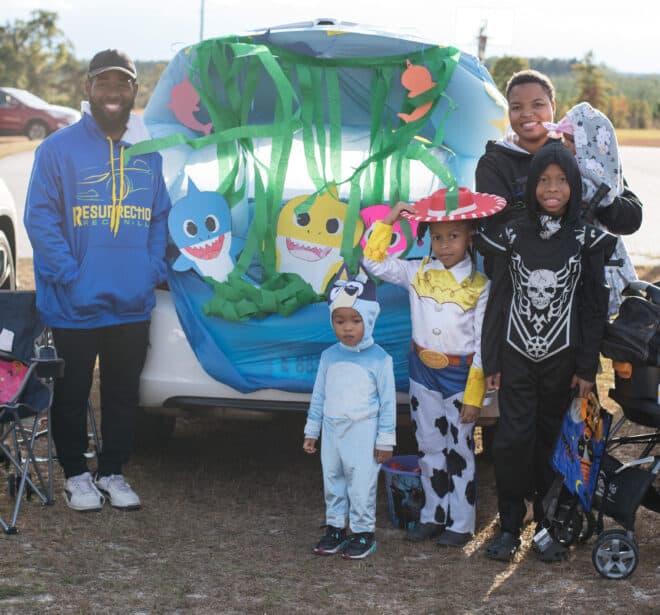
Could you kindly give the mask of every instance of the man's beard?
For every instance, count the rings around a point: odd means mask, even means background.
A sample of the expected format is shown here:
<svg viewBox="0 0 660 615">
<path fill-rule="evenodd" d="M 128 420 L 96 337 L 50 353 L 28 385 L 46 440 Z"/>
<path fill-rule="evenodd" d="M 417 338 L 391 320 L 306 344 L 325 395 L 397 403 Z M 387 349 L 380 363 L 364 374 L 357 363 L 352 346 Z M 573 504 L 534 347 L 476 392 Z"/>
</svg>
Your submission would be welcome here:
<svg viewBox="0 0 660 615">
<path fill-rule="evenodd" d="M 130 113 L 133 107 L 133 103 L 121 110 L 120 114 L 111 118 L 107 117 L 102 107 L 91 100 L 89 102 L 91 111 L 94 118 L 99 126 L 105 133 L 110 134 L 122 131 L 126 128 L 129 119 Z"/>
</svg>

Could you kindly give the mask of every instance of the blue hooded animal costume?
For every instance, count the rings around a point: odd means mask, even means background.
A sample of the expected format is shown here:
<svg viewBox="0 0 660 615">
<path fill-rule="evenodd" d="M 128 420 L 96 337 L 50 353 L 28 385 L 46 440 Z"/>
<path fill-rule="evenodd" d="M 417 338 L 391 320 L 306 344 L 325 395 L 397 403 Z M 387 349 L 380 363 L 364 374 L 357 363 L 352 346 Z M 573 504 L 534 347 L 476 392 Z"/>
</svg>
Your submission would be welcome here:
<svg viewBox="0 0 660 615">
<path fill-rule="evenodd" d="M 364 324 L 364 337 L 353 347 L 339 342 L 326 349 L 321 356 L 304 432 L 306 438 L 317 438 L 323 430 L 321 451 L 326 505 L 326 523 L 334 527 L 344 528 L 348 519 L 352 533 L 375 532 L 376 496 L 379 465 L 375 459 L 375 449 L 392 450 L 395 443 L 396 397 L 392 357 L 373 341 L 372 332 L 381 307 L 377 303 L 374 283 L 362 269 L 356 276 L 348 279 L 340 272 L 329 293 L 330 314 L 339 307 L 349 307 L 359 312 Z"/>
</svg>

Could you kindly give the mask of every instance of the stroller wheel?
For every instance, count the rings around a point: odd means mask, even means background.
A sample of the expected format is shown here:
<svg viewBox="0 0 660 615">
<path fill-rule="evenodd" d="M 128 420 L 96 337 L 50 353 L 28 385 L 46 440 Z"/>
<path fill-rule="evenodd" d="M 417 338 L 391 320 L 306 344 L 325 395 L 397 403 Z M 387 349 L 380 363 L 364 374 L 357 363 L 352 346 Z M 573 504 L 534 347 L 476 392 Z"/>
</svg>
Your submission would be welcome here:
<svg viewBox="0 0 660 615">
<path fill-rule="evenodd" d="M 566 547 L 571 545 L 577 540 L 579 541 L 583 531 L 583 521 L 584 515 L 582 509 L 573 505 L 561 505 L 556 518 L 552 525 L 552 535 L 559 543 Z"/>
<path fill-rule="evenodd" d="M 587 512 L 582 511 L 583 520 L 582 530 L 577 537 L 577 543 L 584 543 L 588 541 L 592 536 L 594 532 L 596 523 L 596 519 L 592 511 Z"/>
<path fill-rule="evenodd" d="M 592 553 L 592 561 L 599 574 L 608 579 L 625 579 L 636 569 L 639 557 L 639 552 L 635 541 L 622 529 L 607 530 L 601 534 L 595 544 Z"/>
</svg>

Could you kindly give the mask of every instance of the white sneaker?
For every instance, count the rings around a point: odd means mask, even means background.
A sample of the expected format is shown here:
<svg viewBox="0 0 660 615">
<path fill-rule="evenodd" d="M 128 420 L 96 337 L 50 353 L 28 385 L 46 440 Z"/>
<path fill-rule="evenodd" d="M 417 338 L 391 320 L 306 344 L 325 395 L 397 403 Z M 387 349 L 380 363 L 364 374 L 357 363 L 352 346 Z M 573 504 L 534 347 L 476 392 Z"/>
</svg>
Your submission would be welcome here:
<svg viewBox="0 0 660 615">
<path fill-rule="evenodd" d="M 99 490 L 106 496 L 113 507 L 124 511 L 137 510 L 142 506 L 139 498 L 124 478 L 122 474 L 115 474 L 113 475 L 96 477 L 95 483 Z"/>
<path fill-rule="evenodd" d="M 66 502 L 69 507 L 77 511 L 85 512 L 100 511 L 103 507 L 105 499 L 95 485 L 89 472 L 67 478 L 64 484 L 64 490 Z"/>
</svg>

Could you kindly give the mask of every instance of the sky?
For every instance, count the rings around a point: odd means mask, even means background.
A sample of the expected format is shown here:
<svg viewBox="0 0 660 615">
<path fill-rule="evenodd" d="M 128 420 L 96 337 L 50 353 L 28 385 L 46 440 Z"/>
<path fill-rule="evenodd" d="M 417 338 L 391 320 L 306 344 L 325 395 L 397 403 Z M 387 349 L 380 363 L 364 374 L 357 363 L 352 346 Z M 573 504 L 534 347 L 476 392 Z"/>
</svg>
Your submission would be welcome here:
<svg viewBox="0 0 660 615">
<path fill-rule="evenodd" d="M 199 41 L 201 32 L 205 38 L 243 33 L 250 30 L 325 17 L 408 33 L 445 45 L 453 45 L 476 56 L 478 31 L 483 26 L 488 37 L 486 56 L 517 55 L 525 57 L 582 58 L 592 50 L 596 64 L 604 64 L 620 72 L 660 73 L 660 45 L 658 41 L 658 24 L 660 20 L 660 4 L 646 0 L 602 0 L 598 1 L 560 0 L 542 2 L 498 0 L 453 1 L 441 0 L 293 0 L 282 2 L 274 0 L 85 0 L 2 0 L 0 24 L 28 18 L 31 10 L 42 9 L 57 12 L 58 25 L 73 44 L 76 57 L 89 60 L 97 50 L 113 47 L 124 49 L 136 60 L 170 60 L 181 48 Z"/>
</svg>

